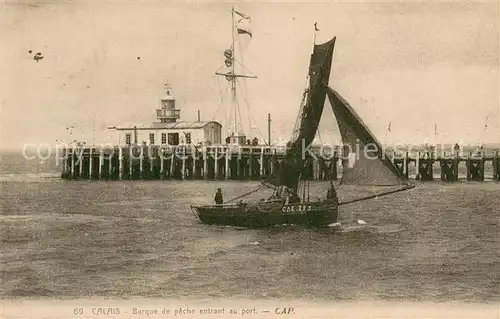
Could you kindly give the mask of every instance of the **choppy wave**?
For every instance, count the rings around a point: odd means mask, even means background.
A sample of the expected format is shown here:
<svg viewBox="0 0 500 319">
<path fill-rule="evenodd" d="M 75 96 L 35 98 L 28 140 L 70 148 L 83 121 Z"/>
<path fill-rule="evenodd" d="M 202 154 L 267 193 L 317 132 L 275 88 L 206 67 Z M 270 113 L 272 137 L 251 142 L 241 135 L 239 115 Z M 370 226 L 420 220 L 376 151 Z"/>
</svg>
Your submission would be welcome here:
<svg viewBox="0 0 500 319">
<path fill-rule="evenodd" d="M 372 225 L 364 224 L 356 224 L 346 225 L 344 224 L 339 230 L 344 233 L 353 232 L 364 232 L 376 234 L 386 234 L 397 233 L 405 231 L 405 226 L 397 224 Z"/>
</svg>

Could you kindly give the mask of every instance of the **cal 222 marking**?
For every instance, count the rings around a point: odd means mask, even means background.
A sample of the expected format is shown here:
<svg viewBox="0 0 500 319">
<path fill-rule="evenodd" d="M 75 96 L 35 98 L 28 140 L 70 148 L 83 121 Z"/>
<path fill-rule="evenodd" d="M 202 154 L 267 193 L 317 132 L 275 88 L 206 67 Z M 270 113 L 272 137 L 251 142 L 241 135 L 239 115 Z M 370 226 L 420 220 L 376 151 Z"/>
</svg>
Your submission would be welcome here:
<svg viewBox="0 0 500 319">
<path fill-rule="evenodd" d="M 283 206 L 282 208 L 282 212 L 286 213 L 287 212 L 304 212 L 313 210 L 311 205 L 298 205 L 296 206 Z"/>
</svg>

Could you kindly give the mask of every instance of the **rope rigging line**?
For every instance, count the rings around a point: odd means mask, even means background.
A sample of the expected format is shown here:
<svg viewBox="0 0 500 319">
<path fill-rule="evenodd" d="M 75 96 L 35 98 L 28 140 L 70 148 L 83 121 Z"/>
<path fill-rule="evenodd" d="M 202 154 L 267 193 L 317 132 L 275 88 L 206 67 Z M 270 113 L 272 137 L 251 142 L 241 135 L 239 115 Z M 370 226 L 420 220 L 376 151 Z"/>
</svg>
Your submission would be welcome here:
<svg viewBox="0 0 500 319">
<path fill-rule="evenodd" d="M 238 99 L 236 102 L 237 104 L 239 118 L 239 122 L 241 130 L 242 131 L 244 131 L 243 122 L 241 116 L 241 111 Z M 244 90 L 243 91 L 244 85 L 240 85 L 242 84 L 247 84 L 243 81 L 244 82 L 240 82 L 238 78 L 235 78 L 235 81 L 237 85 L 240 89 L 240 93 L 242 93 L 244 99 L 245 99 Z M 249 125 L 249 130 L 251 129 Z"/>
<path fill-rule="evenodd" d="M 304 104 L 305 99 L 305 95 L 308 93 L 305 91 L 304 92 L 301 99 L 299 109 L 294 126 L 293 134 L 292 134 L 294 139 L 295 138 L 300 130 L 300 128 L 302 116 L 303 111 L 306 104 L 305 102 Z"/>
<path fill-rule="evenodd" d="M 304 94 L 308 88 L 308 84 L 309 76 L 306 76 L 305 82 L 304 86 L 305 88 L 304 92 L 301 97 L 299 111 L 295 121 L 294 128 L 292 132 L 291 140 L 294 141 L 297 136 L 297 132 L 299 132 L 299 130 L 301 119 L 302 118 L 301 115 L 303 111 L 304 105 L 305 107 L 304 100 Z"/>
<path fill-rule="evenodd" d="M 238 114 L 238 120 L 240 120 L 236 123 L 236 127 L 239 124 L 240 126 L 240 128 L 237 127 L 237 131 L 240 131 L 243 129 L 242 126 L 241 113 L 238 100 L 237 98 L 235 101 L 235 112 L 239 113 Z M 239 133 L 241 132 L 237 132 Z"/>
<path fill-rule="evenodd" d="M 244 194 L 233 198 L 227 201 L 227 203 L 229 203 L 241 198 L 245 197 L 251 194 L 256 192 L 264 187 L 265 186 L 261 185 L 259 186 L 255 189 Z"/>
<path fill-rule="evenodd" d="M 215 73 L 219 72 L 219 71 L 225 67 L 227 66 L 225 65 L 223 65 L 218 69 L 217 70 Z"/>
<path fill-rule="evenodd" d="M 243 132 L 243 123 L 241 115 L 241 108 L 239 102 L 237 102 L 238 112 L 239 112 L 238 115 L 240 127 Z"/>
<path fill-rule="evenodd" d="M 245 69 L 245 67 L 243 65 L 243 58 L 244 58 L 243 54 L 241 53 L 243 53 L 243 49 L 241 44 L 240 41 L 237 40 L 236 42 L 238 46 L 238 51 L 241 52 L 240 56 L 241 58 L 241 62 L 242 60 L 241 64 L 236 58 L 237 57 L 233 57 L 233 63 L 237 62 L 239 65 Z"/>
<path fill-rule="evenodd" d="M 257 122 L 255 118 L 250 110 L 250 108 L 246 93 L 246 91 L 242 90 L 242 93 L 244 101 L 247 107 L 249 124 L 249 128 L 251 131 L 251 120 L 255 121 L 254 122 L 253 124 L 255 125 L 257 132 L 260 138 L 264 140 L 264 138 L 260 131 L 258 127 Z"/>
<path fill-rule="evenodd" d="M 239 65 L 245 70 L 253 76 L 257 77 L 256 76 L 256 75 L 248 69 L 240 62 L 238 60 L 234 59 L 235 63 L 236 61 L 238 65 Z"/>
<path fill-rule="evenodd" d="M 218 77 L 215 78 L 217 78 L 217 82 L 220 95 L 220 99 L 216 110 L 212 118 L 212 121 L 215 120 L 215 116 L 216 117 L 218 112 L 220 108 L 223 104 L 225 95 L 229 89 L 226 89 L 226 92 L 223 93 L 220 86 L 220 82 Z M 223 120 L 227 121 L 227 117 L 225 113 L 224 115 L 225 119 Z"/>
<path fill-rule="evenodd" d="M 249 106 L 247 101 L 246 96 L 243 90 L 242 91 L 243 99 L 245 103 L 248 114 L 247 113 L 248 126 L 250 134 L 252 134 L 253 133 L 251 119 L 250 111 Z"/>
</svg>

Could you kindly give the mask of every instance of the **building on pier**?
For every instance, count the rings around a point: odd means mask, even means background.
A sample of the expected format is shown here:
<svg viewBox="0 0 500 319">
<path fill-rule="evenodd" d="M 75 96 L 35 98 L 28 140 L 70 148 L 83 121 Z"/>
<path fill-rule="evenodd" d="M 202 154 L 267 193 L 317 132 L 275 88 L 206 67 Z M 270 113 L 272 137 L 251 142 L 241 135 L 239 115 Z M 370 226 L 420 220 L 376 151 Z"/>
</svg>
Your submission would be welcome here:
<svg viewBox="0 0 500 319">
<path fill-rule="evenodd" d="M 118 132 L 119 144 L 124 145 L 140 144 L 161 145 L 187 145 L 191 144 L 198 145 L 216 145 L 221 144 L 221 139 L 222 125 L 215 121 L 201 121 L 199 113 L 197 121 L 180 121 L 180 109 L 176 109 L 175 98 L 171 93 L 170 87 L 166 87 L 165 96 L 160 99 L 160 108 L 156 110 L 156 115 L 157 121 L 148 126 L 110 127 Z"/>
</svg>

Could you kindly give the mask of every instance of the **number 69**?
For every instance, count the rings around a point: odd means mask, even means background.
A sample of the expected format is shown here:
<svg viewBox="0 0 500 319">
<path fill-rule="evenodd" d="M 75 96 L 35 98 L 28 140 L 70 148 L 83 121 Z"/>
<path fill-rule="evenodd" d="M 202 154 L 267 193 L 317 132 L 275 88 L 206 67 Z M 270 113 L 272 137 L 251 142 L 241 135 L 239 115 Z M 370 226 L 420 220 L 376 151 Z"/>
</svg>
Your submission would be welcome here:
<svg viewBox="0 0 500 319">
<path fill-rule="evenodd" d="M 83 313 L 83 308 L 75 308 L 73 312 L 74 312 L 75 315 L 82 315 Z"/>
</svg>

